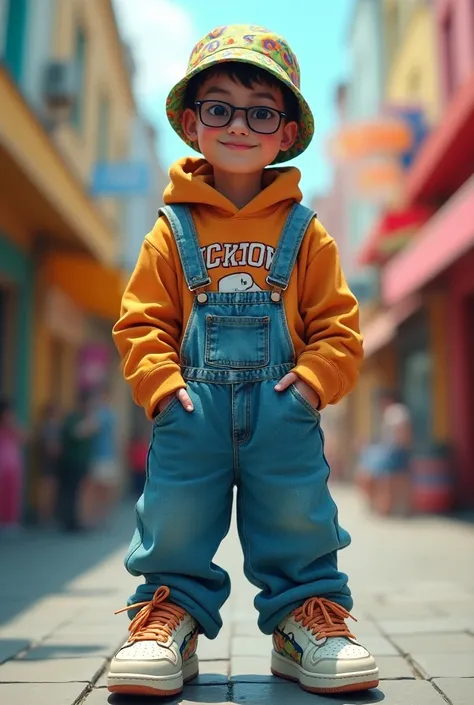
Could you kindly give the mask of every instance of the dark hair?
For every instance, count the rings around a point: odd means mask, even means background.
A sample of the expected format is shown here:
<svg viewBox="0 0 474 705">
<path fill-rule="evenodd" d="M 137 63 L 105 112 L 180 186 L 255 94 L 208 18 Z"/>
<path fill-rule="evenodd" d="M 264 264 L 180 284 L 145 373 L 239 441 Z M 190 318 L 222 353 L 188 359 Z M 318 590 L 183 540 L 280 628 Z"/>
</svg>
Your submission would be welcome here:
<svg viewBox="0 0 474 705">
<path fill-rule="evenodd" d="M 288 122 L 294 121 L 298 122 L 300 112 L 298 100 L 292 90 L 270 73 L 251 64 L 240 62 L 225 62 L 215 65 L 198 73 L 190 79 L 187 85 L 184 102 L 185 108 L 195 109 L 194 105 L 197 95 L 200 86 L 210 78 L 223 75 L 242 85 L 246 88 L 251 89 L 258 85 L 266 85 L 281 91 L 284 107 Z"/>
</svg>

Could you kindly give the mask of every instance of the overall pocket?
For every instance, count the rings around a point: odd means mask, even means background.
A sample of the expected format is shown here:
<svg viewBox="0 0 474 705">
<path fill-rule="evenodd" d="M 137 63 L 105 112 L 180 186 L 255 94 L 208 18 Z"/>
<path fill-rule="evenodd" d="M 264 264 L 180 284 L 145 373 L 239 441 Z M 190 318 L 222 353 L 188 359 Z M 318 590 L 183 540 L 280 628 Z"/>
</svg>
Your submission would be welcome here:
<svg viewBox="0 0 474 705">
<path fill-rule="evenodd" d="M 239 369 L 247 369 L 263 367 L 269 364 L 269 317 L 221 316 L 207 315 L 206 321 L 205 363 L 211 366 Z"/>
</svg>

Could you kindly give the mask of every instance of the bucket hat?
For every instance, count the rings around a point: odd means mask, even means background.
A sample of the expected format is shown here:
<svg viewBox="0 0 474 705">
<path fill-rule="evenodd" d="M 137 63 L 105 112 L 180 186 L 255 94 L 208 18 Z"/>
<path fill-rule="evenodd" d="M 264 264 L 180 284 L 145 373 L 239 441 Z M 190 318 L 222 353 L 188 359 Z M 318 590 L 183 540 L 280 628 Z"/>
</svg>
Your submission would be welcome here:
<svg viewBox="0 0 474 705">
<path fill-rule="evenodd" d="M 300 90 L 300 71 L 297 58 L 284 38 L 261 26 L 249 25 L 231 25 L 217 27 L 196 44 L 191 54 L 185 76 L 171 90 L 168 96 L 166 106 L 167 116 L 172 127 L 187 145 L 198 151 L 196 144 L 187 138 L 182 127 L 182 118 L 185 107 L 184 102 L 187 85 L 193 76 L 210 67 L 225 62 L 241 62 L 253 65 L 270 73 L 290 89 L 296 97 L 299 105 L 298 134 L 294 145 L 287 152 L 279 152 L 273 163 L 280 163 L 295 158 L 307 148 L 314 134 L 314 121 L 312 113 Z"/>
</svg>

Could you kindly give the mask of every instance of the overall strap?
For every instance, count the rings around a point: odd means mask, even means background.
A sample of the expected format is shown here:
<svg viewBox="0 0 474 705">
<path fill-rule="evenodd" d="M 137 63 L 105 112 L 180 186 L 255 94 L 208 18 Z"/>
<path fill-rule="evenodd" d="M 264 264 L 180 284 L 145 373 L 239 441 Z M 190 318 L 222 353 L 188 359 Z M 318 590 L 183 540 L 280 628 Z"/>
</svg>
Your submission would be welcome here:
<svg viewBox="0 0 474 705">
<path fill-rule="evenodd" d="M 211 283 L 204 261 L 195 227 L 190 210 L 186 205 L 180 204 L 174 204 L 161 207 L 158 212 L 166 217 L 171 228 L 177 246 L 183 269 L 184 274 L 188 288 L 192 291 L 205 287 Z"/>
<path fill-rule="evenodd" d="M 266 280 L 268 284 L 280 290 L 286 290 L 288 286 L 292 271 L 302 242 L 307 229 L 312 219 L 317 216 L 315 212 L 299 203 L 295 203 L 291 209 L 278 243 L 269 274 Z"/>
</svg>

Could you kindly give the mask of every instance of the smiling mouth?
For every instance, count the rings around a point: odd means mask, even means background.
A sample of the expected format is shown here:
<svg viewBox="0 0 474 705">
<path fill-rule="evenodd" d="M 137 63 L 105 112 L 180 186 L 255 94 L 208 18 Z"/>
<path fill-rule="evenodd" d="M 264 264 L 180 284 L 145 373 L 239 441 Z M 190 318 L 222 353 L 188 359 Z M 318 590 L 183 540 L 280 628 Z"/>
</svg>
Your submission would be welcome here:
<svg viewBox="0 0 474 705">
<path fill-rule="evenodd" d="M 225 146 L 230 149 L 243 151 L 253 149 L 255 148 L 255 145 L 250 145 L 235 143 L 229 142 L 227 143 L 223 142 L 219 142 L 224 146 Z"/>
</svg>

